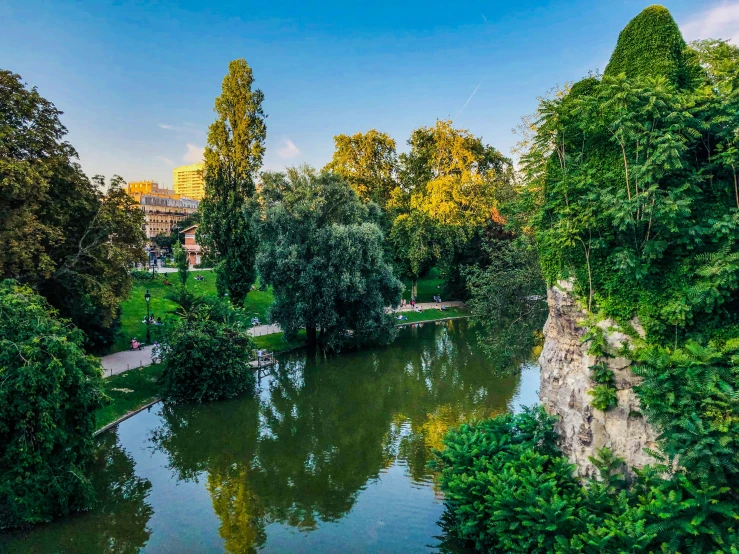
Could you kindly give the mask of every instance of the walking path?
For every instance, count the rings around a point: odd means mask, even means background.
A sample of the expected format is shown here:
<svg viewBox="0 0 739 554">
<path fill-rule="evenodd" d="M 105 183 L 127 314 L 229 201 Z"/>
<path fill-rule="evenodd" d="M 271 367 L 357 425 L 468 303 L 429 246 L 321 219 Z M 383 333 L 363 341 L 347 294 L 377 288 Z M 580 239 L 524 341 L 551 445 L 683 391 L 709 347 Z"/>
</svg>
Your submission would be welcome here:
<svg viewBox="0 0 739 554">
<path fill-rule="evenodd" d="M 104 377 L 108 377 L 122 373 L 131 369 L 148 366 L 153 363 L 152 356 L 153 345 L 150 345 L 141 347 L 141 350 L 128 350 L 104 356 L 101 360 L 104 371 Z M 281 332 L 280 326 L 276 324 L 256 326 L 249 328 L 248 333 L 255 337 L 273 334 Z M 417 303 L 416 306 L 422 310 L 433 309 L 439 309 L 442 304 L 447 307 L 457 307 L 465 305 L 460 301 L 451 301 L 440 304 L 432 302 L 428 303 Z M 400 312 L 407 312 L 415 310 L 409 306 L 387 311 Z"/>
<path fill-rule="evenodd" d="M 144 346 L 139 350 L 130 350 L 119 352 L 102 357 L 101 361 L 104 371 L 104 377 L 108 377 L 136 368 L 148 366 L 152 364 L 152 353 L 153 345 Z"/>
</svg>

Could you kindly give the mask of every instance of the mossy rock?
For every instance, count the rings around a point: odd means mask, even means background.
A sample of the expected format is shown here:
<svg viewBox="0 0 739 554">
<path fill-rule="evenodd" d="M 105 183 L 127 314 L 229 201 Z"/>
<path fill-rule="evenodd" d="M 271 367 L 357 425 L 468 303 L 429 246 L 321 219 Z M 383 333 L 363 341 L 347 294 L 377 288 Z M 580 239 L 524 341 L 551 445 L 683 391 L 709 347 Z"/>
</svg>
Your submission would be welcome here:
<svg viewBox="0 0 739 554">
<path fill-rule="evenodd" d="M 700 74 L 700 69 L 695 62 L 694 57 L 687 55 L 685 42 L 678 26 L 668 10 L 663 6 L 651 5 L 629 22 L 621 32 L 615 49 L 605 70 L 604 76 L 616 76 L 624 72 L 628 78 L 663 76 L 680 88 L 690 86 Z"/>
</svg>

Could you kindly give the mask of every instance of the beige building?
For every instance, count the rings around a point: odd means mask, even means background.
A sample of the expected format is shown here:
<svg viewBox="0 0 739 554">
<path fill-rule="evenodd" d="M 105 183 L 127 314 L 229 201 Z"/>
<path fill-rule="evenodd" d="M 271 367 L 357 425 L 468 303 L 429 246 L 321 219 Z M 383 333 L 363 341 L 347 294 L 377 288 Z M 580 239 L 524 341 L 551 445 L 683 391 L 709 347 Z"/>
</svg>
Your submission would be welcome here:
<svg viewBox="0 0 739 554">
<path fill-rule="evenodd" d="M 198 163 L 189 165 L 177 167 L 173 169 L 173 182 L 174 192 L 182 196 L 201 201 L 205 194 L 205 189 L 203 173 L 204 167 L 204 163 Z"/>
<path fill-rule="evenodd" d="M 139 202 L 142 195 L 148 195 L 160 197 L 173 198 L 177 199 L 180 196 L 172 189 L 168 189 L 161 186 L 155 181 L 150 180 L 144 181 L 129 182 L 126 189 L 127 193 Z"/>
<path fill-rule="evenodd" d="M 169 234 L 177 227 L 179 222 L 198 210 L 199 201 L 188 198 L 177 198 L 149 195 L 140 195 L 139 200 L 141 208 L 144 212 L 145 216 L 145 232 L 148 240 L 160 234 Z"/>
</svg>

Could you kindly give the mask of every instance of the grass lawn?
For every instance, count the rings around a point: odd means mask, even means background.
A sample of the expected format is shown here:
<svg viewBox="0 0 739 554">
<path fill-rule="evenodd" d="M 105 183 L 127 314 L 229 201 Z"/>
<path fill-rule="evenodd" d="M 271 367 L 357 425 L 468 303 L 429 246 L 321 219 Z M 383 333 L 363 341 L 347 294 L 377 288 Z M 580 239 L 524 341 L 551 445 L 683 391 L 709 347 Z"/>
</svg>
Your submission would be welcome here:
<svg viewBox="0 0 739 554">
<path fill-rule="evenodd" d="M 163 364 L 156 364 L 138 369 L 133 369 L 124 373 L 113 376 L 104 380 L 104 392 L 111 398 L 111 403 L 101 408 L 95 413 L 96 419 L 96 425 L 98 429 L 112 422 L 126 414 L 150 402 L 158 396 L 158 386 L 157 381 L 163 370 Z"/>
<path fill-rule="evenodd" d="M 443 286 L 443 280 L 439 278 L 439 272 L 437 268 L 431 268 L 426 276 L 419 278 L 417 292 L 417 302 L 433 302 L 433 296 L 440 294 Z M 410 280 L 402 280 L 405 287 L 403 294 L 403 298 L 407 300 L 411 299 L 412 284 Z"/>
<path fill-rule="evenodd" d="M 284 333 L 277 333 L 255 337 L 253 339 L 258 348 L 265 349 L 271 352 L 277 352 L 289 350 L 303 346 L 305 343 L 306 335 L 305 330 L 299 330 L 297 339 L 292 342 L 286 342 L 283 337 Z"/>
<path fill-rule="evenodd" d="M 469 310 L 465 308 L 455 307 L 450 307 L 445 310 L 431 309 L 427 309 L 420 312 L 408 311 L 401 314 L 407 317 L 406 321 L 396 320 L 397 324 L 436 320 L 462 316 L 469 316 L 470 314 Z"/>
<path fill-rule="evenodd" d="M 147 313 L 146 303 L 143 296 L 148 289 L 151 295 L 150 311 L 156 318 L 160 317 L 164 320 L 178 306 L 172 301 L 167 299 L 166 295 L 178 281 L 178 277 L 176 273 L 158 274 L 154 281 L 135 281 L 130 297 L 121 304 L 121 327 L 111 348 L 108 353 L 123 351 L 129 349 L 131 340 L 134 336 L 140 341 L 144 341 L 146 334 L 146 325 L 142 323 Z M 248 319 L 255 316 L 259 317 L 262 322 L 266 322 L 266 314 L 273 301 L 272 291 L 268 289 L 264 291 L 254 290 L 248 294 L 244 305 L 245 313 Z M 187 285 L 190 290 L 197 294 L 205 296 L 217 296 L 215 283 L 216 275 L 214 271 L 204 271 L 202 272 L 191 272 Z M 163 327 L 151 326 L 151 341 L 158 340 Z M 203 275 L 204 281 L 198 281 L 194 279 L 195 275 Z M 169 279 L 172 286 L 164 285 L 165 279 Z"/>
</svg>

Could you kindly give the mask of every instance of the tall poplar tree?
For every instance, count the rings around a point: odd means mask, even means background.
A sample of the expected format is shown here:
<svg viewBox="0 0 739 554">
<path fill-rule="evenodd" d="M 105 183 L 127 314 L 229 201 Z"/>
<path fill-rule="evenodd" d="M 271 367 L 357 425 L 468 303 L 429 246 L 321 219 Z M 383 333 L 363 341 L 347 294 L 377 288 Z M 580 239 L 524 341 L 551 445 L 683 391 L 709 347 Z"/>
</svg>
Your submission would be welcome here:
<svg viewBox="0 0 739 554">
<path fill-rule="evenodd" d="M 229 62 L 229 70 L 222 83 L 222 93 L 215 101 L 216 121 L 210 126 L 205 153 L 205 181 L 206 193 L 202 203 L 202 224 L 198 230 L 199 240 L 219 262 L 216 268 L 219 294 L 227 293 L 236 304 L 242 303 L 256 278 L 255 262 L 258 240 L 255 217 L 258 211 L 255 195 L 255 176 L 261 165 L 265 150 L 266 126 L 262 103 L 264 96 L 260 89 L 252 89 L 254 80 L 252 70 L 243 58 Z"/>
</svg>

